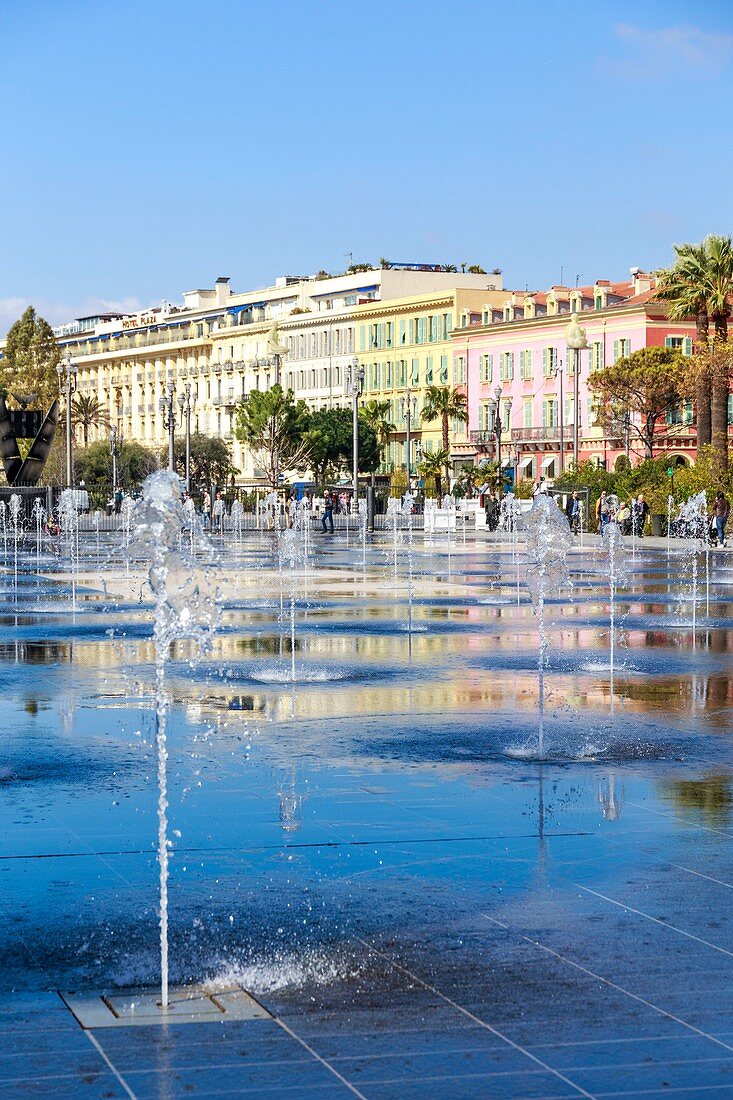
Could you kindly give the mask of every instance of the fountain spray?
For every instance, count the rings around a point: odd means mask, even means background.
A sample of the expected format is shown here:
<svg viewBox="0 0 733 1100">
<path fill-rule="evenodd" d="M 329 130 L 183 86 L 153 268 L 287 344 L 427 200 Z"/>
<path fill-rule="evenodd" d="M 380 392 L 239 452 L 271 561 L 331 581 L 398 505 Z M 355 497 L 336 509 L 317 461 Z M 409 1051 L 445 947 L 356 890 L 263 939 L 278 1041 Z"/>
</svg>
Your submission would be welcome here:
<svg viewBox="0 0 733 1100">
<path fill-rule="evenodd" d="M 167 725 L 168 703 L 165 690 L 165 673 L 171 645 L 176 639 L 193 639 L 201 650 L 209 645 L 219 619 L 215 591 L 206 589 L 203 572 L 198 576 L 183 561 L 176 549 L 183 520 L 180 477 L 169 471 L 159 471 L 149 476 L 142 485 L 142 497 L 135 507 L 134 516 L 135 545 L 150 559 L 149 581 L 155 600 L 154 618 L 156 743 L 158 758 L 158 848 L 160 915 L 161 1003 L 163 1008 L 168 1007 L 168 871 L 170 843 L 167 834 Z"/>
<path fill-rule="evenodd" d="M 531 510 L 520 518 L 519 525 L 525 536 L 527 555 L 527 585 L 538 622 L 539 643 L 538 654 L 538 751 L 540 758 L 544 756 L 544 678 L 549 649 L 546 628 L 546 601 L 549 595 L 556 593 L 562 585 L 570 586 L 566 561 L 568 552 L 573 542 L 569 524 L 553 499 L 548 494 L 538 494 L 534 499 Z"/>
</svg>

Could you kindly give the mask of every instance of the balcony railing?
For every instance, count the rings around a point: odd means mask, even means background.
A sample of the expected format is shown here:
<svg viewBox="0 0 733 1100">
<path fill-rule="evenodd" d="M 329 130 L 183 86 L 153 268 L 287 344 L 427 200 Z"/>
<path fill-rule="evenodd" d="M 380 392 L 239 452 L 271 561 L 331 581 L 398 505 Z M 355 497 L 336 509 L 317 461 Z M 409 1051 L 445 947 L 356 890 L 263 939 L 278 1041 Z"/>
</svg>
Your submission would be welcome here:
<svg viewBox="0 0 733 1100">
<path fill-rule="evenodd" d="M 555 442 L 559 443 L 561 435 L 560 425 L 524 428 L 516 428 L 511 430 L 511 441 L 515 443 L 542 442 Z M 562 427 L 562 435 L 564 444 L 572 444 L 574 425 L 567 424 Z"/>
<path fill-rule="evenodd" d="M 495 443 L 496 437 L 495 432 L 491 429 L 487 429 L 485 430 L 478 430 L 470 431 L 469 435 L 469 439 L 471 443 L 479 445 L 486 445 Z"/>
</svg>

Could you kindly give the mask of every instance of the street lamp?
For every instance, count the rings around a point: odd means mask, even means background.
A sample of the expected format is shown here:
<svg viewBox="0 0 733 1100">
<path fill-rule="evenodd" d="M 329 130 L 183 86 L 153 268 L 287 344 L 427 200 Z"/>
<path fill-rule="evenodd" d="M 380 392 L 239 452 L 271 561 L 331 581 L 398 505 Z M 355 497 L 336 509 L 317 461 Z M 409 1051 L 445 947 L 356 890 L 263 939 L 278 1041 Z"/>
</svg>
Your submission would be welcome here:
<svg viewBox="0 0 733 1100">
<path fill-rule="evenodd" d="M 118 432 L 116 427 L 112 427 L 109 432 L 109 437 L 110 453 L 112 460 L 112 490 L 113 496 L 116 490 L 118 478 L 117 468 L 118 458 Z"/>
<path fill-rule="evenodd" d="M 406 461 L 407 483 L 407 491 L 411 491 L 411 482 L 412 460 L 411 431 L 412 417 L 417 415 L 417 398 L 413 396 L 411 389 L 409 387 L 406 392 L 406 396 L 401 398 L 401 409 L 406 425 Z"/>
<path fill-rule="evenodd" d="M 355 356 L 348 364 L 348 375 L 345 389 L 347 396 L 351 396 L 352 402 L 353 434 L 353 485 L 352 512 L 358 512 L 358 447 L 359 443 L 358 436 L 358 401 L 365 376 L 364 368 L 359 363 Z"/>
<path fill-rule="evenodd" d="M 174 441 L 175 423 L 174 400 L 175 385 L 172 379 L 169 379 L 166 385 L 167 396 L 162 396 L 159 401 L 159 406 L 163 415 L 163 424 L 164 428 L 168 433 L 168 467 L 171 472 L 174 472 Z"/>
<path fill-rule="evenodd" d="M 78 370 L 69 353 L 57 366 L 57 371 L 59 378 L 59 389 L 65 396 L 66 422 L 66 483 L 68 488 L 72 487 L 73 476 L 72 461 L 71 407 L 71 397 L 77 388 L 77 374 Z"/>
<path fill-rule="evenodd" d="M 191 391 L 191 384 L 187 381 L 184 388 L 184 393 L 179 395 L 177 401 L 181 416 L 185 424 L 185 485 L 187 492 L 190 492 L 190 456 L 191 434 L 191 415 L 193 407 L 195 404 L 195 397 Z"/>
<path fill-rule="evenodd" d="M 560 448 L 559 469 L 560 476 L 562 476 L 564 469 L 564 410 L 563 387 L 563 364 L 561 359 L 554 371 L 554 377 L 559 380 L 559 444 Z"/>
<path fill-rule="evenodd" d="M 502 387 L 498 384 L 494 390 L 495 402 L 492 402 L 492 407 L 489 412 L 493 414 L 493 428 L 495 436 L 495 457 L 498 473 L 499 486 L 498 491 L 500 497 L 503 483 L 502 475 L 501 454 L 501 439 L 503 432 L 503 425 L 500 402 L 502 391 Z M 505 402 L 505 406 L 508 422 L 511 415 L 512 403 L 511 398 Z"/>
<path fill-rule="evenodd" d="M 580 351 L 589 348 L 585 330 L 579 326 L 577 313 L 573 312 L 571 316 L 571 323 L 566 327 L 565 334 L 567 347 L 573 351 L 574 360 L 573 365 L 574 397 L 573 452 L 575 469 L 577 469 L 579 462 L 579 442 L 580 412 L 579 389 L 580 363 Z"/>
</svg>

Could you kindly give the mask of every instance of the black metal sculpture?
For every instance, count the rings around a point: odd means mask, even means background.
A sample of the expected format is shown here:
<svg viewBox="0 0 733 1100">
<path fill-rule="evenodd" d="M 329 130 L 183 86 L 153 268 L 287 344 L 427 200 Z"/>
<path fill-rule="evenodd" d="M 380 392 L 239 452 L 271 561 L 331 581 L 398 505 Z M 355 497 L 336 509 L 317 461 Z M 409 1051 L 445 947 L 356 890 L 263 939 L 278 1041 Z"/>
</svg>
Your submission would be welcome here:
<svg viewBox="0 0 733 1100">
<path fill-rule="evenodd" d="M 19 410 L 8 410 L 4 398 L 0 396 L 0 451 L 7 480 L 10 486 L 37 484 L 49 454 L 61 413 L 59 400 L 55 400 L 44 419 L 41 410 L 29 410 L 24 407 Z M 34 440 L 24 461 L 17 442 L 19 438 Z"/>
</svg>

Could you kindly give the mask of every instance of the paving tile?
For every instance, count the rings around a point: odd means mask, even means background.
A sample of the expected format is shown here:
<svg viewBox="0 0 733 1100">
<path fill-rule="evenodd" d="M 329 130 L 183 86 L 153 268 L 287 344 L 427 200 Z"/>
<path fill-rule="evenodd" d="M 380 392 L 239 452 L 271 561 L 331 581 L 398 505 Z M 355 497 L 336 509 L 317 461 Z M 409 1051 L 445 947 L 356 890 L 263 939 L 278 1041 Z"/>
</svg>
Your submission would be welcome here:
<svg viewBox="0 0 733 1100">
<path fill-rule="evenodd" d="M 204 1070 L 180 1070 L 174 1067 L 160 1066 L 156 1072 L 143 1073 L 135 1071 L 124 1074 L 124 1078 L 139 1100 L 159 1097 L 162 1081 L 173 1095 L 198 1096 L 202 1097 L 231 1094 L 243 1094 L 260 1092 L 273 1094 L 306 1088 L 310 1090 L 328 1089 L 348 1096 L 349 1092 L 328 1069 L 313 1058 L 309 1063 L 278 1063 L 231 1067 L 213 1065 Z"/>
</svg>

